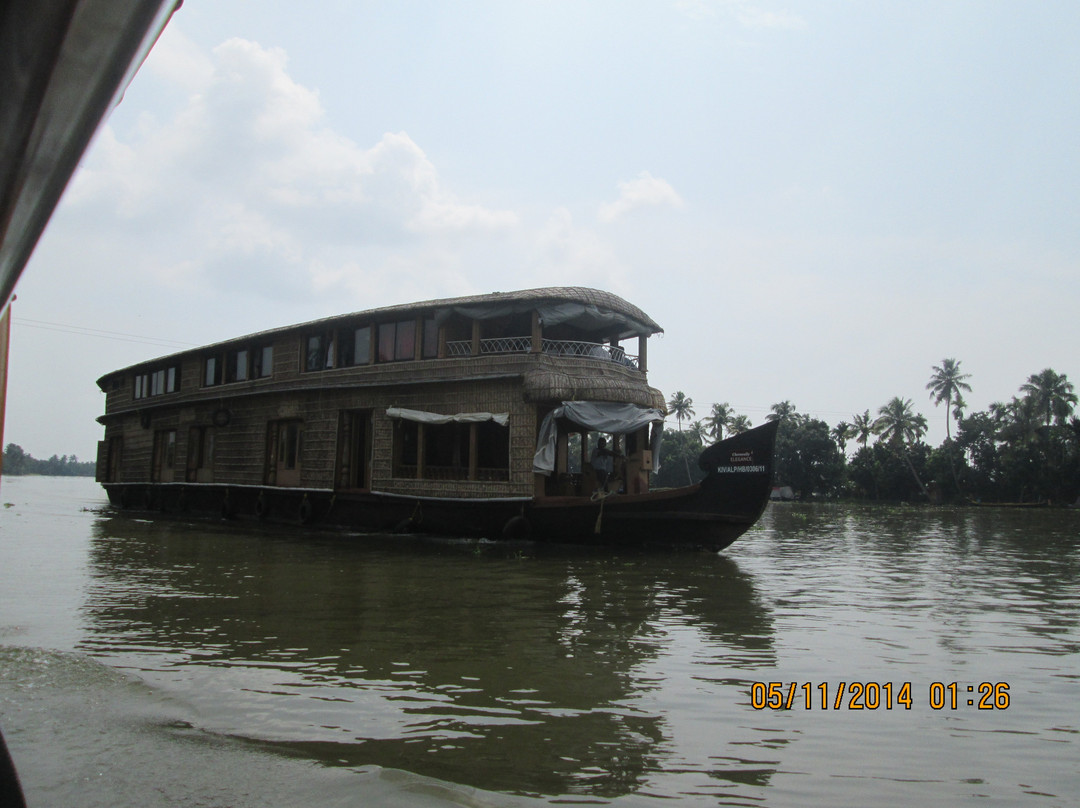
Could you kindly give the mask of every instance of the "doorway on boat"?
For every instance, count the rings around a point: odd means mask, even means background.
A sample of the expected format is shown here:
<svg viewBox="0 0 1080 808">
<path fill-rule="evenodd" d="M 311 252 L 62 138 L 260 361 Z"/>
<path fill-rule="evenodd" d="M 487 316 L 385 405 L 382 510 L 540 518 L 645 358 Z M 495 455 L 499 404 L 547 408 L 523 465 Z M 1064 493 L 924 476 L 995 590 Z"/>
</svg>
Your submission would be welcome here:
<svg viewBox="0 0 1080 808">
<path fill-rule="evenodd" d="M 338 435 L 337 466 L 335 478 L 337 489 L 370 489 L 372 446 L 372 412 L 368 410 L 349 410 L 340 412 Z"/>
<path fill-rule="evenodd" d="M 188 436 L 186 470 L 185 478 L 187 482 L 199 482 L 204 483 L 213 482 L 214 432 L 214 428 L 210 426 L 197 425 L 189 428 Z"/>
<path fill-rule="evenodd" d="M 556 472 L 548 477 L 545 493 L 549 496 L 590 496 L 600 490 L 612 493 L 626 492 L 625 480 L 626 436 L 589 430 L 568 421 L 560 424 L 556 445 Z"/>
<path fill-rule="evenodd" d="M 653 446 L 655 442 L 651 437 L 651 424 L 647 423 L 623 432 L 602 432 L 563 417 L 554 419 L 555 434 L 549 459 L 553 473 L 545 473 L 543 488 L 543 496 L 592 496 L 599 491 L 609 494 L 642 494 L 649 490 L 649 475 L 653 468 Z"/>
<path fill-rule="evenodd" d="M 123 437 L 113 436 L 108 439 L 105 445 L 104 469 L 102 468 L 99 449 L 98 473 L 97 482 L 118 482 L 120 477 L 123 443 Z M 104 470 L 104 477 L 100 474 Z"/>
<path fill-rule="evenodd" d="M 267 484 L 290 487 L 299 485 L 302 467 L 303 445 L 303 422 L 299 420 L 285 420 L 271 422 L 268 429 L 267 464 Z"/>
<path fill-rule="evenodd" d="M 155 431 L 152 457 L 151 482 L 173 482 L 176 448 L 176 429 L 160 430 Z"/>
</svg>

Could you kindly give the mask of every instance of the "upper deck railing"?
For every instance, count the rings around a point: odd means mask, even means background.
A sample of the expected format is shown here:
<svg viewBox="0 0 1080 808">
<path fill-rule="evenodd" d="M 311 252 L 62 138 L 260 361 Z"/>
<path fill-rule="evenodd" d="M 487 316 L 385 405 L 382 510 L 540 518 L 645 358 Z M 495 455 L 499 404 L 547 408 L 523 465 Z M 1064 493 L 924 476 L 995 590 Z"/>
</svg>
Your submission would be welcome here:
<svg viewBox="0 0 1080 808">
<path fill-rule="evenodd" d="M 619 346 L 583 341 L 542 339 L 542 352 L 546 354 L 599 359 L 605 361 L 613 361 L 632 369 L 639 369 L 638 357 L 628 354 Z M 532 338 L 527 336 L 480 339 L 479 354 L 484 355 L 512 353 L 528 353 L 532 351 Z M 471 340 L 447 341 L 447 355 L 451 357 L 466 357 L 473 356 L 473 344 Z"/>
</svg>

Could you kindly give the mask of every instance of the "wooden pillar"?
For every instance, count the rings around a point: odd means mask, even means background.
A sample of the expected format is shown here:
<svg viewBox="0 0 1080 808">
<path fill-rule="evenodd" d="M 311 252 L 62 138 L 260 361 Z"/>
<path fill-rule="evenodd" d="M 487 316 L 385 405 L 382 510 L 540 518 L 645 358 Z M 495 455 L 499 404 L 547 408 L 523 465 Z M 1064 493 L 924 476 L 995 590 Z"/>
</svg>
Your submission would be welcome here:
<svg viewBox="0 0 1080 808">
<path fill-rule="evenodd" d="M 640 371 L 644 373 L 647 372 L 647 351 L 648 335 L 640 335 L 638 339 L 638 363 Z"/>
<path fill-rule="evenodd" d="M 417 466 L 416 479 L 423 479 L 425 472 L 425 426 L 422 422 L 417 425 Z"/>
<path fill-rule="evenodd" d="M 471 356 L 479 356 L 481 348 L 481 321 L 475 318 L 472 322 L 472 337 Z"/>
<path fill-rule="evenodd" d="M 468 479 L 471 481 L 476 481 L 478 477 L 478 424 L 472 422 L 469 426 L 469 449 L 468 472 Z"/>
<path fill-rule="evenodd" d="M 534 310 L 532 314 L 531 353 L 541 353 L 543 344 L 542 327 L 541 319 L 538 311 Z"/>
</svg>

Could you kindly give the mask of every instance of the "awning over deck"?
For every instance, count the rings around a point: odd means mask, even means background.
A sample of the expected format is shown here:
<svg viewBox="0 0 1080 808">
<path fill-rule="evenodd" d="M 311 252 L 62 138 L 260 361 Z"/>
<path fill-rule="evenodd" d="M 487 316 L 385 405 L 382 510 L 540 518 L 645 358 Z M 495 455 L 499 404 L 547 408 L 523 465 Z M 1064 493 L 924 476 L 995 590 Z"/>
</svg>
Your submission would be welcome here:
<svg viewBox="0 0 1080 808">
<path fill-rule="evenodd" d="M 554 471 L 558 430 L 556 421 L 560 418 L 565 418 L 589 430 L 613 434 L 627 434 L 654 423 L 664 424 L 664 415 L 660 410 L 632 404 L 578 401 L 574 402 L 564 402 L 549 413 L 541 423 L 534 460 L 534 473 L 549 475 Z M 658 468 L 659 452 L 663 428 L 653 430 L 651 448 Z"/>
<path fill-rule="evenodd" d="M 387 408 L 387 416 L 393 419 L 402 419 L 427 424 L 442 425 L 450 423 L 481 423 L 489 421 L 493 421 L 502 426 L 507 426 L 509 419 L 509 413 L 472 412 L 468 413 L 458 413 L 449 415 L 395 407 Z"/>
</svg>

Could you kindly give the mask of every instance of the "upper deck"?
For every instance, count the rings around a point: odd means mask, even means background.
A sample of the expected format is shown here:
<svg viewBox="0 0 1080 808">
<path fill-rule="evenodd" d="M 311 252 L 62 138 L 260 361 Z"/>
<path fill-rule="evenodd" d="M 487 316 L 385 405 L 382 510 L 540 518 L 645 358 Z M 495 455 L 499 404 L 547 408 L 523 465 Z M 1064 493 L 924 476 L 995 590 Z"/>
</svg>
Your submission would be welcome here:
<svg viewBox="0 0 1080 808">
<path fill-rule="evenodd" d="M 422 302 L 351 313 L 252 334 L 141 363 L 103 375 L 97 384 L 107 394 L 106 415 L 226 396 L 231 397 L 298 389 L 403 385 L 518 376 L 524 379 L 524 397 L 532 401 L 587 398 L 663 406 L 662 396 L 647 385 L 647 338 L 663 329 L 637 307 L 606 291 L 575 287 L 555 287 Z M 637 339 L 629 352 L 622 342 Z"/>
</svg>

